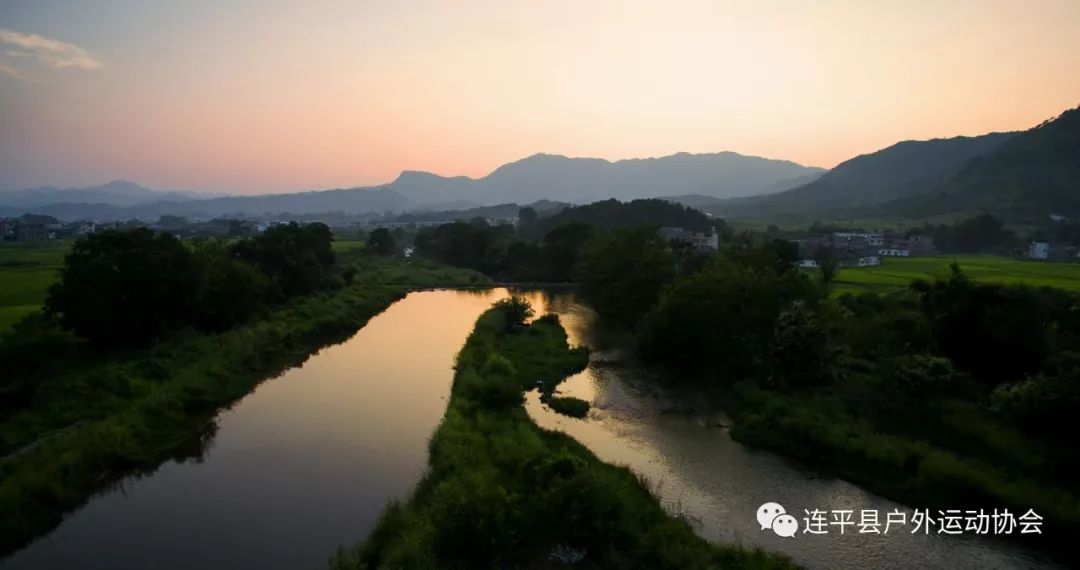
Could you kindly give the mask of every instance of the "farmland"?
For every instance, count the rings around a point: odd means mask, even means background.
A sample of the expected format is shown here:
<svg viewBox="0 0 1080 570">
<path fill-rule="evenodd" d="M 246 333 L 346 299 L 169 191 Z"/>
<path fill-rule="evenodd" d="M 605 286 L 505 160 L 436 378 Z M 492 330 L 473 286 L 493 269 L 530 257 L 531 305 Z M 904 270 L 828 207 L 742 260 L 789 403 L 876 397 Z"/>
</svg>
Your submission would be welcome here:
<svg viewBox="0 0 1080 570">
<path fill-rule="evenodd" d="M 966 275 L 979 282 L 990 283 L 1017 284 L 1021 283 L 1033 286 L 1047 286 L 1080 292 L 1080 263 L 1056 263 L 988 256 L 932 256 L 934 257 L 883 258 L 883 264 L 875 267 L 855 268 L 844 268 L 838 274 L 834 282 L 834 293 L 897 289 L 906 287 L 915 279 L 931 280 L 946 277 L 951 273 L 950 264 L 955 260 Z"/>
<path fill-rule="evenodd" d="M 43 302 L 48 288 L 57 278 L 57 273 L 70 244 L 64 242 L 54 242 L 41 245 L 0 245 L 0 332 L 5 331 L 18 320 L 38 309 Z"/>
</svg>

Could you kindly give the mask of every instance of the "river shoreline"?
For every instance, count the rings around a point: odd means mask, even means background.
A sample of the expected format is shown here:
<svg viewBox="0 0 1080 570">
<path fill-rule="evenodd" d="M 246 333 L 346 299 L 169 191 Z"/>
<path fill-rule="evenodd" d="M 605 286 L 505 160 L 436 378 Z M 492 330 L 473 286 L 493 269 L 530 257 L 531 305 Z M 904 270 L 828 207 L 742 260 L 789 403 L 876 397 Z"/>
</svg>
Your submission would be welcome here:
<svg viewBox="0 0 1080 570">
<path fill-rule="evenodd" d="M 562 302 L 562 308 L 578 316 L 564 319 L 571 337 L 594 348 L 589 370 L 564 382 L 559 393 L 588 400 L 594 407 L 586 420 L 576 420 L 553 413 L 531 392 L 527 408 L 535 421 L 545 428 L 560 430 L 578 439 L 606 462 L 630 466 L 640 476 L 648 478 L 670 510 L 687 515 L 702 536 L 723 542 L 740 542 L 785 552 L 804 565 L 824 568 L 905 567 L 897 561 L 907 559 L 930 565 L 953 564 L 1000 568 L 1056 567 L 1054 553 L 1027 535 L 1020 537 L 946 537 L 923 544 L 918 543 L 847 540 L 832 544 L 815 539 L 793 542 L 771 540 L 755 527 L 744 524 L 757 505 L 744 496 L 758 497 L 761 502 L 783 497 L 784 505 L 811 508 L 833 504 L 860 505 L 881 510 L 927 508 L 916 500 L 906 502 L 910 507 L 890 501 L 887 495 L 873 495 L 873 485 L 861 486 L 824 465 L 799 460 L 783 449 L 771 450 L 740 438 L 738 418 L 730 392 L 718 393 L 691 389 L 686 382 L 659 382 L 661 376 L 671 373 L 635 360 L 618 334 L 598 330 L 595 315 L 581 316 L 589 310 Z"/>
<path fill-rule="evenodd" d="M 127 383 L 150 370 L 157 374 L 155 388 L 137 399 L 92 416 L 80 418 L 72 427 L 24 441 L 0 466 L 0 521 L 0 556 L 5 556 L 57 525 L 65 514 L 84 504 L 89 498 L 130 476 L 150 473 L 166 459 L 197 456 L 200 443 L 212 429 L 213 418 L 264 381 L 298 365 L 325 346 L 344 341 L 370 319 L 413 290 L 469 284 L 476 280 L 476 273 L 451 268 L 380 261 L 380 271 L 391 270 L 408 278 L 392 285 L 366 280 L 345 288 L 297 300 L 252 323 L 218 335 L 205 335 L 162 343 L 140 355 L 102 363 L 99 367 L 75 372 L 88 377 L 107 373 Z M 41 425 L 48 425 L 50 409 L 30 409 L 15 413 L 2 424 L 6 442 Z"/>
</svg>

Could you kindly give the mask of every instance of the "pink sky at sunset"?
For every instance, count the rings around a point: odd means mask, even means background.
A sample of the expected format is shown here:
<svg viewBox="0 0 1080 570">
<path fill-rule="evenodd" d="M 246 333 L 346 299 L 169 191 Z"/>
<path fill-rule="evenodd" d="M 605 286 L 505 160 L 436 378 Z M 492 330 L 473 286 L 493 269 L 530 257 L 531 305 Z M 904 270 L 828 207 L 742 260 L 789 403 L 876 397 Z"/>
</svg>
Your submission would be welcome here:
<svg viewBox="0 0 1080 570">
<path fill-rule="evenodd" d="M 893 2 L 842 1 L 686 2 L 261 2 L 46 2 L 0 7 L 0 189 L 50 184 L 72 187 L 126 178 L 156 188 L 245 193 L 278 192 L 388 182 L 404 169 L 481 177 L 499 165 L 539 152 L 613 159 L 728 150 L 826 167 L 899 141 L 1028 128 L 1080 103 L 1080 3 L 1072 0 Z"/>
</svg>

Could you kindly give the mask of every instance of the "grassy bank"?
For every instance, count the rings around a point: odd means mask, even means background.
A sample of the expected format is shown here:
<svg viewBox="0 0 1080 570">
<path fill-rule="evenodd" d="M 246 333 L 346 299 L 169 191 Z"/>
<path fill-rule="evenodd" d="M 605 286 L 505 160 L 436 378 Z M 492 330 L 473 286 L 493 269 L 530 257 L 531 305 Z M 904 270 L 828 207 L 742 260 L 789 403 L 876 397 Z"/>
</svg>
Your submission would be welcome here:
<svg viewBox="0 0 1080 570">
<path fill-rule="evenodd" d="M 1025 544 L 1055 548 L 1080 533 L 1080 499 L 1075 482 L 1055 479 L 1043 444 L 994 419 L 981 406 L 958 399 L 939 398 L 923 404 L 919 414 L 913 412 L 901 422 L 889 421 L 890 412 L 880 409 L 881 405 L 911 406 L 886 393 L 865 393 L 863 397 L 841 396 L 826 389 L 785 393 L 764 389 L 743 381 L 725 395 L 726 409 L 735 421 L 731 435 L 740 442 L 778 452 L 855 483 L 867 489 L 915 508 L 943 509 L 1010 509 L 1017 518 L 1032 508 L 1045 519 L 1042 536 L 1024 535 Z M 851 412 L 856 409 L 869 411 L 873 418 Z"/>
<path fill-rule="evenodd" d="M 907 288 L 913 280 L 920 279 L 930 281 L 947 278 L 951 275 L 950 265 L 954 259 L 959 263 L 965 274 L 980 282 L 987 283 L 1015 284 L 1022 283 L 1032 286 L 1048 286 L 1073 291 L 1080 291 L 1080 263 L 1034 261 L 986 255 L 968 256 L 941 256 L 928 257 L 884 258 L 881 266 L 841 269 L 834 280 L 833 293 L 898 290 Z"/>
<path fill-rule="evenodd" d="M 176 336 L 144 350 L 103 355 L 83 350 L 60 362 L 59 372 L 42 381 L 30 402 L 0 421 L 0 554 L 7 553 L 57 524 L 64 513 L 84 503 L 93 493 L 125 475 L 155 468 L 163 459 L 196 451 L 215 413 L 245 395 L 261 381 L 303 361 L 321 346 L 346 339 L 372 317 L 411 290 L 428 287 L 473 285 L 484 280 L 474 272 L 426 264 L 389 260 L 369 260 L 360 265 L 355 283 L 343 289 L 307 296 L 285 305 L 244 326 L 216 335 L 189 333 Z"/>
<path fill-rule="evenodd" d="M 430 443 L 429 471 L 407 503 L 390 505 L 367 541 L 340 553 L 333 561 L 334 568 L 418 568 L 555 567 L 557 560 L 577 562 L 582 568 L 633 567 L 647 568 L 790 567 L 788 560 L 762 552 L 715 546 L 695 536 L 687 523 L 666 514 L 642 481 L 625 468 L 604 464 L 569 436 L 537 428 L 522 407 L 524 391 L 540 380 L 552 385 L 588 364 L 585 350 L 568 348 L 565 332 L 556 318 L 544 317 L 527 326 L 515 323 L 514 311 L 503 304 L 483 314 L 458 356 L 451 399 L 443 422 Z"/>
</svg>

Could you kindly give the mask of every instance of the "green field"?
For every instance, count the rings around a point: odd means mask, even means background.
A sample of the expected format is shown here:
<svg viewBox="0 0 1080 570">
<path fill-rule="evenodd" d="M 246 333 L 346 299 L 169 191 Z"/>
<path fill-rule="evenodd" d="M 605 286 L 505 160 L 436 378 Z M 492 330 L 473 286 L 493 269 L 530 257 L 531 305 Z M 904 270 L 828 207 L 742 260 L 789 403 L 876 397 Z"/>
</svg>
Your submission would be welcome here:
<svg viewBox="0 0 1080 570">
<path fill-rule="evenodd" d="M 366 241 L 343 236 L 336 235 L 331 245 L 333 250 L 336 252 L 341 253 L 364 249 L 367 245 Z"/>
<path fill-rule="evenodd" d="M 872 290 L 877 291 L 906 288 L 914 279 L 930 280 L 947 277 L 951 274 L 950 265 L 955 258 L 967 276 L 979 282 L 990 283 L 1016 284 L 1021 283 L 1033 286 L 1047 286 L 1080 292 L 1080 263 L 1061 263 L 1015 259 L 992 256 L 932 256 L 934 257 L 883 258 L 883 264 L 875 267 L 842 269 L 835 278 L 834 294 Z"/>
<path fill-rule="evenodd" d="M 56 280 L 58 271 L 70 244 L 65 242 L 56 242 L 42 245 L 0 245 L 0 332 L 6 330 L 17 321 L 41 307 L 48 288 Z"/>
</svg>

